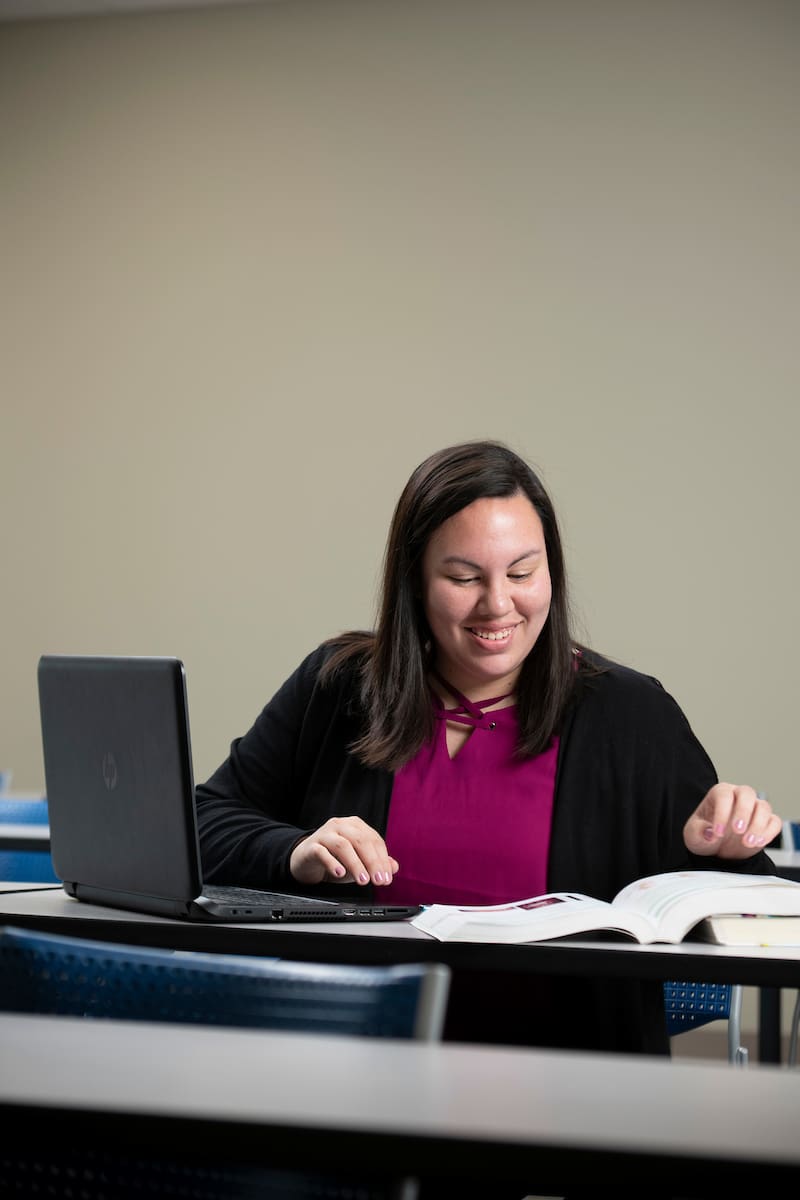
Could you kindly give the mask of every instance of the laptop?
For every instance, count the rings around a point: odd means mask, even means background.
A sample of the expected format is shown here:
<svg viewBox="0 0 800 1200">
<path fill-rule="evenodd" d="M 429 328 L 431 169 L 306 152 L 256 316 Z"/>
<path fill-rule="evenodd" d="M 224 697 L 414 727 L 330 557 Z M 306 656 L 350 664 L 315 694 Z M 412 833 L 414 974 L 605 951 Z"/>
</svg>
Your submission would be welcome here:
<svg viewBox="0 0 800 1200">
<path fill-rule="evenodd" d="M 185 669 L 178 658 L 45 655 L 40 658 L 37 675 L 51 851 L 54 868 L 67 893 L 81 901 L 175 918 L 208 922 L 292 922 L 406 920 L 420 911 L 420 906 L 375 903 L 203 885 L 195 806 Z"/>
</svg>

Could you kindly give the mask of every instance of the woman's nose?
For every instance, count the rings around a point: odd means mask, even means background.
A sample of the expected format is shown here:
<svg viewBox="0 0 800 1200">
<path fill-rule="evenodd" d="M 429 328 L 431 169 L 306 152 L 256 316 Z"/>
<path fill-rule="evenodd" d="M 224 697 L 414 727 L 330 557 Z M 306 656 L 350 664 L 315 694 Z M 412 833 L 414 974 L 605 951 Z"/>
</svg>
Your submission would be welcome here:
<svg viewBox="0 0 800 1200">
<path fill-rule="evenodd" d="M 507 580 L 503 580 L 487 585 L 483 602 L 487 615 L 502 616 L 509 612 L 513 607 L 513 601 L 510 594 L 510 588 Z"/>
</svg>

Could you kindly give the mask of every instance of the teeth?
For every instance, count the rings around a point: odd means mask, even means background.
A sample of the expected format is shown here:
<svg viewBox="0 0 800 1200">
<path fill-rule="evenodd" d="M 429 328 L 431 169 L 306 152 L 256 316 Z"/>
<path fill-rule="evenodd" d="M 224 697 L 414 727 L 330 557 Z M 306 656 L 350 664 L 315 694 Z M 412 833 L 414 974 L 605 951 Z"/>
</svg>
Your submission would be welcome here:
<svg viewBox="0 0 800 1200">
<path fill-rule="evenodd" d="M 493 631 L 484 631 L 473 629 L 472 632 L 478 637 L 484 640 L 498 641 L 507 639 L 511 633 L 511 629 L 507 629 L 495 632 Z"/>
</svg>

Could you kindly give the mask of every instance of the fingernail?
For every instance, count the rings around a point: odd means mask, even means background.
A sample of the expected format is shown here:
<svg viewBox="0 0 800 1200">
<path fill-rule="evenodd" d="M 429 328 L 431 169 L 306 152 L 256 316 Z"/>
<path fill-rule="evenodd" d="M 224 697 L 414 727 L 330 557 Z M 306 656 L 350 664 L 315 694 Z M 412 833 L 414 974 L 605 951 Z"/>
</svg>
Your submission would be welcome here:
<svg viewBox="0 0 800 1200">
<path fill-rule="evenodd" d="M 705 840 L 710 842 L 715 839 L 715 835 L 713 827 L 706 827 L 703 831 L 703 836 Z"/>
<path fill-rule="evenodd" d="M 756 837 L 752 834 L 748 834 L 744 839 L 745 845 L 752 846 L 756 845 Z"/>
<path fill-rule="evenodd" d="M 345 868 L 340 864 L 335 867 L 335 874 L 338 878 L 345 874 Z"/>
<path fill-rule="evenodd" d="M 719 824 L 714 827 L 715 834 L 719 837 L 723 837 L 725 833 L 725 824 Z"/>
<path fill-rule="evenodd" d="M 359 882 L 363 884 L 368 882 L 369 878 L 368 874 L 364 870 L 359 875 Z"/>
<path fill-rule="evenodd" d="M 745 824 L 744 820 L 740 818 L 735 821 L 734 825 L 734 829 L 738 832 L 742 832 L 745 828 Z"/>
</svg>

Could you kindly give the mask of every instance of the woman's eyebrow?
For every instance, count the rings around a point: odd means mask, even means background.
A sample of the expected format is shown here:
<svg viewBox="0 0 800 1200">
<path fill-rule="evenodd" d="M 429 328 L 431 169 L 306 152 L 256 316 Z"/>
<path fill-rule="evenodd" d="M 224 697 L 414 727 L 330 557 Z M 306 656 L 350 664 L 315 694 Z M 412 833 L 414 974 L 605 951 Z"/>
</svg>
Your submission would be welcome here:
<svg viewBox="0 0 800 1200">
<path fill-rule="evenodd" d="M 478 571 L 484 570 L 481 565 L 472 561 L 457 555 L 450 555 L 441 560 L 442 565 L 462 565 Z M 539 547 L 528 550 L 513 560 L 508 565 L 509 568 L 517 565 L 527 559 L 535 557 L 542 553 L 542 549 Z"/>
</svg>

